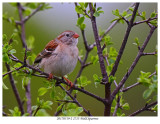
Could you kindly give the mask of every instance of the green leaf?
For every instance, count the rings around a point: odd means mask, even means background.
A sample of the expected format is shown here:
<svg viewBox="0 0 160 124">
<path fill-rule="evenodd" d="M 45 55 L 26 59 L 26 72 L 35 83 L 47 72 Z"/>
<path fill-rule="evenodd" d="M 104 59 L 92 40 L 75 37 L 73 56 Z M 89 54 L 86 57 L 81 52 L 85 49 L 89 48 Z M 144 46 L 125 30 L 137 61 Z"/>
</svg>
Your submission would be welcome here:
<svg viewBox="0 0 160 124">
<path fill-rule="evenodd" d="M 76 6 L 75 9 L 76 12 L 80 14 L 84 14 L 84 12 L 80 6 Z"/>
<path fill-rule="evenodd" d="M 88 3 L 85 3 L 84 6 L 86 9 L 88 7 Z"/>
<path fill-rule="evenodd" d="M 13 49 L 9 51 L 9 55 L 10 54 L 16 53 L 16 51 L 17 50 Z"/>
<path fill-rule="evenodd" d="M 96 56 L 91 56 L 91 62 L 94 64 L 92 65 L 96 65 L 99 59 L 97 54 Z"/>
<path fill-rule="evenodd" d="M 98 84 L 99 85 L 101 83 L 102 77 L 100 77 L 96 74 L 93 75 L 93 76 L 95 84 L 96 89 Z"/>
<path fill-rule="evenodd" d="M 26 8 L 24 12 L 26 16 L 29 16 L 31 14 L 32 10 L 30 8 Z"/>
<path fill-rule="evenodd" d="M 122 15 L 124 18 L 127 14 L 127 11 L 123 11 Z"/>
<path fill-rule="evenodd" d="M 156 105 L 150 110 L 156 111 L 156 113 L 158 109 L 158 105 Z"/>
<path fill-rule="evenodd" d="M 151 13 L 150 18 L 154 18 L 157 14 L 156 15 L 155 11 Z"/>
<path fill-rule="evenodd" d="M 80 27 L 81 30 L 84 30 L 86 28 L 86 24 L 81 24 Z"/>
<path fill-rule="evenodd" d="M 44 87 L 40 87 L 42 88 L 39 88 L 38 93 L 39 96 L 43 96 L 46 92 L 47 94 L 48 89 Z"/>
<path fill-rule="evenodd" d="M 115 78 L 112 74 L 109 78 L 109 83 L 112 83 L 116 78 L 116 76 Z"/>
<path fill-rule="evenodd" d="M 146 11 L 142 12 L 141 16 L 144 21 L 146 18 L 146 12 L 144 12 Z"/>
<path fill-rule="evenodd" d="M 34 36 L 30 35 L 32 36 L 29 36 L 28 40 L 27 38 L 27 45 L 29 49 L 33 49 L 34 47 L 34 43 L 35 39 Z"/>
<path fill-rule="evenodd" d="M 3 42 L 7 41 L 7 35 L 5 34 L 3 34 Z"/>
<path fill-rule="evenodd" d="M 93 15 L 93 16 L 97 17 L 101 15 L 96 11 L 95 11 Z"/>
<path fill-rule="evenodd" d="M 30 77 L 23 77 L 22 80 L 22 84 L 23 88 L 28 85 L 29 81 L 30 81 Z"/>
<path fill-rule="evenodd" d="M 149 86 L 151 83 L 151 79 L 148 77 L 152 74 L 149 72 L 145 72 L 141 71 L 140 74 L 139 78 L 137 78 L 138 82 L 144 85 L 145 86 Z"/>
<path fill-rule="evenodd" d="M 50 109 L 51 111 L 52 107 L 50 106 L 54 103 L 51 101 L 47 101 L 43 103 L 41 107 L 43 109 Z"/>
<path fill-rule="evenodd" d="M 3 82 L 2 85 L 3 89 L 8 90 L 9 89 Z"/>
<path fill-rule="evenodd" d="M 60 104 L 57 108 L 56 112 L 57 112 L 62 109 L 62 108 L 64 105 L 65 104 Z"/>
<path fill-rule="evenodd" d="M 55 99 L 55 89 L 52 89 L 51 94 L 50 92 L 50 97 L 53 99 Z"/>
<path fill-rule="evenodd" d="M 77 23 L 79 25 L 80 25 L 84 22 L 85 18 L 83 15 L 82 17 L 78 18 Z"/>
<path fill-rule="evenodd" d="M 98 11 L 102 9 L 102 7 L 98 7 L 97 10 Z"/>
<path fill-rule="evenodd" d="M 140 42 L 139 44 L 139 40 L 137 36 L 135 39 L 135 40 L 136 45 L 139 46 Z"/>
<path fill-rule="evenodd" d="M 123 109 L 128 110 L 130 109 L 129 105 L 130 104 L 126 103 L 122 106 Z"/>
<path fill-rule="evenodd" d="M 88 82 L 87 77 L 83 76 L 80 76 L 77 80 L 78 84 L 82 87 L 84 87 L 91 83 L 91 81 L 89 81 Z"/>
<path fill-rule="evenodd" d="M 9 58 L 7 53 L 3 54 L 3 62 L 7 62 L 8 63 L 10 59 Z"/>
<path fill-rule="evenodd" d="M 116 16 L 120 16 L 119 11 L 117 8 L 116 10 L 112 10 L 112 14 Z"/>
<path fill-rule="evenodd" d="M 152 90 L 150 89 L 146 89 L 148 90 L 145 90 L 143 94 L 143 98 L 145 99 L 149 98 L 152 93 Z"/>
<path fill-rule="evenodd" d="M 81 2 L 79 2 L 79 4 L 84 11 L 85 5 L 85 3 Z"/>
<path fill-rule="evenodd" d="M 116 18 L 114 19 L 109 23 L 111 23 L 115 21 L 120 19 L 121 18 Z"/>
<path fill-rule="evenodd" d="M 131 7 L 130 6 L 129 10 L 132 11 L 135 9 Z"/>
<path fill-rule="evenodd" d="M 13 117 L 14 116 L 21 116 L 21 112 L 20 112 L 18 107 L 14 107 L 14 110 L 9 109 L 9 110 Z"/>
</svg>

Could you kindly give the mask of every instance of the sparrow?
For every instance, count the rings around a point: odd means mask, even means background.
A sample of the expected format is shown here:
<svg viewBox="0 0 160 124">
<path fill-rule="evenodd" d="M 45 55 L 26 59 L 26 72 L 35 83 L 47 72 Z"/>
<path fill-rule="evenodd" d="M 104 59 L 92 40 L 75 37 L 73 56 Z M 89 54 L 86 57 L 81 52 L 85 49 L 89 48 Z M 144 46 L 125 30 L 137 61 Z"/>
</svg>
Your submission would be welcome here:
<svg viewBox="0 0 160 124">
<path fill-rule="evenodd" d="M 40 68 L 41 68 L 45 71 L 44 72 L 49 74 L 48 80 L 52 79 L 53 77 L 53 75 L 64 78 L 71 87 L 73 86 L 73 83 L 66 78 L 64 76 L 72 72 L 74 69 L 77 63 L 79 50 L 78 50 L 77 46 L 78 40 L 79 35 L 76 32 L 68 30 L 63 32 L 58 36 L 58 37 L 53 40 L 50 41 L 45 47 L 38 55 L 35 60 L 34 63 L 38 63 Z"/>
</svg>

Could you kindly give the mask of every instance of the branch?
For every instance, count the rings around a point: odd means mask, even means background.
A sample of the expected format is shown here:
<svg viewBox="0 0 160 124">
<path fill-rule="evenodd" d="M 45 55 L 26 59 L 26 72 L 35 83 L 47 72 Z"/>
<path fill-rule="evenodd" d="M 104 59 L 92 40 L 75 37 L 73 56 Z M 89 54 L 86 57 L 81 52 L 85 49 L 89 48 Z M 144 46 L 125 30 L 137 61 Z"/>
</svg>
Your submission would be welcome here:
<svg viewBox="0 0 160 124">
<path fill-rule="evenodd" d="M 21 34 L 20 32 L 21 39 L 23 46 L 23 48 L 25 48 L 24 65 L 25 67 L 27 63 L 26 62 L 27 58 L 27 54 L 26 56 L 28 48 L 27 47 L 25 33 L 25 22 L 23 20 L 23 13 L 22 15 L 23 8 L 21 4 L 19 3 L 17 3 L 18 10 L 21 24 L 20 27 L 21 25 Z M 27 85 L 28 86 L 25 86 L 27 101 L 27 111 L 30 115 L 31 117 L 32 113 L 31 104 L 31 100 L 30 85 L 30 80 Z"/>
<path fill-rule="evenodd" d="M 60 86 L 60 88 L 66 92 L 69 97 L 70 95 L 70 97 L 73 101 L 75 103 L 79 106 L 83 108 L 84 111 L 87 115 L 92 116 L 89 111 L 88 111 L 78 102 L 76 98 L 71 95 L 69 91 L 68 91 L 63 87 L 59 84 L 58 86 Z"/>
<path fill-rule="evenodd" d="M 120 98 L 122 97 L 118 96 L 117 101 L 117 105 L 116 103 L 115 109 L 113 115 L 114 116 L 116 116 L 117 111 L 120 106 Z"/>
<path fill-rule="evenodd" d="M 106 35 L 110 32 L 111 28 L 112 30 L 113 28 L 119 21 L 120 20 L 117 20 L 115 21 L 107 28 L 105 32 L 99 39 L 101 41 L 104 37 Z M 129 8 L 134 6 L 135 4 L 136 3 L 132 3 L 125 11 L 129 11 Z M 95 41 L 91 46 L 90 44 L 90 48 L 93 49 L 94 45 L 95 47 L 96 45 Z"/>
<path fill-rule="evenodd" d="M 142 84 L 138 82 L 134 84 L 130 86 L 129 86 L 126 88 L 122 89 L 121 93 L 122 92 L 125 92 L 134 87 L 140 84 Z M 150 78 L 157 73 L 156 72 L 156 71 L 152 73 L 149 77 Z"/>
<path fill-rule="evenodd" d="M 150 31 L 147 37 L 139 51 L 134 61 L 125 75 L 122 79 L 120 83 L 119 83 L 117 88 L 112 92 L 112 100 L 113 100 L 115 96 L 124 84 L 128 78 L 135 67 L 138 62 L 140 58 L 143 54 L 143 52 L 147 45 L 152 35 L 156 28 L 157 27 L 152 27 L 150 30 Z"/>
<path fill-rule="evenodd" d="M 149 53 L 145 53 L 141 54 L 144 56 L 149 55 L 156 55 L 157 54 L 156 50 L 155 52 Z"/>
<path fill-rule="evenodd" d="M 92 25 L 94 36 L 96 43 L 97 48 L 97 52 L 99 59 L 100 67 L 103 79 L 102 80 L 105 84 L 108 83 L 108 77 L 105 66 L 102 53 L 102 48 L 101 47 L 99 38 L 98 33 L 96 22 L 96 18 L 93 16 L 94 12 L 93 7 L 92 9 L 92 5 L 90 2 L 89 5 L 91 15 L 91 19 Z"/>
<path fill-rule="evenodd" d="M 12 89 L 13 91 L 17 101 L 19 108 L 21 112 L 21 115 L 25 114 L 24 113 L 23 105 L 18 91 L 15 84 L 14 79 L 11 73 L 7 74 L 9 75 L 10 85 L 11 83 Z M 8 72 L 10 72 L 10 67 L 6 62 L 5 64 Z"/>
<path fill-rule="evenodd" d="M 133 26 L 143 23 L 150 23 L 151 20 L 154 20 L 158 18 L 156 17 L 152 18 L 149 18 L 145 20 L 141 21 L 140 21 L 133 23 Z"/>
<path fill-rule="evenodd" d="M 22 67 L 16 68 L 13 70 L 6 72 L 8 73 L 3 74 L 3 77 L 15 71 L 17 71 L 24 67 L 25 66 L 20 66 Z"/>
<path fill-rule="evenodd" d="M 131 114 L 128 116 L 135 116 L 140 113 L 147 110 L 151 107 L 156 105 L 157 103 L 157 101 L 150 104 L 147 104 L 142 108 Z"/>
<path fill-rule="evenodd" d="M 125 47 L 126 46 L 129 35 L 132 28 L 134 19 L 136 15 L 137 9 L 138 11 L 139 3 L 136 3 L 133 13 L 127 28 L 123 41 L 120 49 L 117 57 L 115 63 L 111 72 L 111 73 L 109 74 L 114 76 L 117 70 L 119 63 L 124 51 Z"/>
</svg>

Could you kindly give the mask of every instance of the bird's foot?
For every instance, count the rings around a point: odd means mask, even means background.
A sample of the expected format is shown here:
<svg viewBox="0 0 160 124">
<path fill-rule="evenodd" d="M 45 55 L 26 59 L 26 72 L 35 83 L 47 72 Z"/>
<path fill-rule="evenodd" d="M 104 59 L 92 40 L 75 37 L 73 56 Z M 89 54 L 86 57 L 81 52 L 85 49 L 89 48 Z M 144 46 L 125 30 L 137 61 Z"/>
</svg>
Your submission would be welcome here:
<svg viewBox="0 0 160 124">
<path fill-rule="evenodd" d="M 54 74 L 50 73 L 48 78 L 46 79 L 49 80 L 53 79 L 53 75 Z"/>
<path fill-rule="evenodd" d="M 69 90 L 74 87 L 74 84 L 68 79 L 64 77 L 63 77 L 65 81 L 66 79 L 66 81 L 70 87 Z M 68 87 L 67 88 L 68 90 Z"/>
</svg>

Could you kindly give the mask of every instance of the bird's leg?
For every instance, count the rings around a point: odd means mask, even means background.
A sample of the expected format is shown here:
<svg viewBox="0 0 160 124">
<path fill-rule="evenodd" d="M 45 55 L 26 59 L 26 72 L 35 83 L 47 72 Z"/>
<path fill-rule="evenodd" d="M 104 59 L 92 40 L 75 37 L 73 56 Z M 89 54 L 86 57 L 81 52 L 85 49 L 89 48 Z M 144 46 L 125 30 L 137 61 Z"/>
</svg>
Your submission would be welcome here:
<svg viewBox="0 0 160 124">
<path fill-rule="evenodd" d="M 71 89 L 74 85 L 71 81 L 64 77 L 63 76 L 64 81 L 65 79 L 66 81 L 70 87 Z"/>
<path fill-rule="evenodd" d="M 48 78 L 46 79 L 49 80 L 53 79 L 53 75 L 54 74 L 50 73 Z"/>
</svg>

